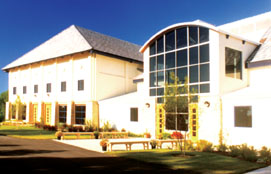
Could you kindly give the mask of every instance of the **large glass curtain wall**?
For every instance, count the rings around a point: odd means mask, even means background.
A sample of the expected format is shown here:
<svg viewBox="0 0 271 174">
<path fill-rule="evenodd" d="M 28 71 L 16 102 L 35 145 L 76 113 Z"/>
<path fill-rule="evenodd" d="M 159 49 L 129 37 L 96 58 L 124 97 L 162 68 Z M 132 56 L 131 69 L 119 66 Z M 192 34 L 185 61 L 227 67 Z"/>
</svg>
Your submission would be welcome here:
<svg viewBox="0 0 271 174">
<path fill-rule="evenodd" d="M 170 84 L 170 83 L 174 82 L 169 78 L 172 71 L 178 78 L 180 82 L 184 83 L 187 76 L 188 80 L 189 90 L 198 93 L 210 93 L 210 86 L 209 79 L 210 81 L 209 66 L 209 29 L 207 28 L 195 26 L 186 26 L 170 31 L 166 33 L 161 36 L 150 45 L 150 68 L 149 66 L 150 75 L 149 73 L 150 79 L 149 83 L 150 91 L 150 96 L 158 96 L 158 99 L 164 95 L 164 87 L 166 82 Z"/>
</svg>

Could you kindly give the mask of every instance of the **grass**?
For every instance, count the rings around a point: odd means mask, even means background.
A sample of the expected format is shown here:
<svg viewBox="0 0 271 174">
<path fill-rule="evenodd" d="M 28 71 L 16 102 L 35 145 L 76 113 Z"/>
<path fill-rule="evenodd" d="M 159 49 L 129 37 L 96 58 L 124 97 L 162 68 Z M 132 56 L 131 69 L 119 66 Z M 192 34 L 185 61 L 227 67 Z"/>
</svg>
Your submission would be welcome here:
<svg viewBox="0 0 271 174">
<path fill-rule="evenodd" d="M 0 127 L 0 134 L 6 135 L 8 136 L 20 138 L 35 139 L 52 139 L 56 138 L 55 135 L 55 131 L 50 131 L 44 130 L 40 128 L 37 128 L 33 126 L 9 126 L 3 125 L 1 126 Z"/>
<path fill-rule="evenodd" d="M 135 151 L 123 152 L 125 151 L 110 152 L 109 154 L 122 157 L 135 159 L 146 162 L 157 163 L 161 164 L 166 165 L 173 169 L 184 169 L 205 174 L 234 174 L 243 173 L 266 166 L 262 164 L 253 163 L 235 158 L 230 157 L 217 154 L 213 153 L 201 152 L 188 152 L 186 157 L 181 155 L 180 151 L 162 150 L 150 150 L 148 151 Z"/>
</svg>

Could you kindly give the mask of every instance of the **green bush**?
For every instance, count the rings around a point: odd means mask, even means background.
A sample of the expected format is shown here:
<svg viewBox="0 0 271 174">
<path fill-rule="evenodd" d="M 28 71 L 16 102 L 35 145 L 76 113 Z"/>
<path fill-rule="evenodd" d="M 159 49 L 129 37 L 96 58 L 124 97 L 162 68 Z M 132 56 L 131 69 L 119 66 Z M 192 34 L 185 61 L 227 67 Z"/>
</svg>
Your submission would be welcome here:
<svg viewBox="0 0 271 174">
<path fill-rule="evenodd" d="M 271 150 L 264 146 L 263 146 L 261 150 L 259 152 L 261 162 L 262 161 L 265 163 L 270 163 L 271 161 Z"/>
<path fill-rule="evenodd" d="M 199 140 L 197 143 L 197 145 L 196 150 L 202 152 L 212 152 L 213 150 L 213 144 L 212 143 L 205 140 Z"/>
<path fill-rule="evenodd" d="M 171 139 L 171 134 L 169 133 L 162 133 L 162 139 Z"/>
<path fill-rule="evenodd" d="M 241 152 L 242 153 L 239 145 L 232 145 L 230 146 L 229 147 L 229 155 L 233 157 L 236 157 L 241 156 Z"/>
<path fill-rule="evenodd" d="M 221 144 L 217 146 L 217 151 L 225 153 L 223 152 L 227 152 L 228 148 L 229 147 L 225 144 Z"/>
<path fill-rule="evenodd" d="M 185 141 L 184 148 L 186 151 L 195 151 L 195 147 L 193 146 L 193 142 L 189 141 Z"/>
<path fill-rule="evenodd" d="M 241 147 L 241 155 L 243 158 L 243 159 L 254 162 L 257 161 L 258 157 L 257 156 L 257 150 L 255 150 L 253 146 L 249 146 L 246 144 L 242 144 Z"/>
</svg>

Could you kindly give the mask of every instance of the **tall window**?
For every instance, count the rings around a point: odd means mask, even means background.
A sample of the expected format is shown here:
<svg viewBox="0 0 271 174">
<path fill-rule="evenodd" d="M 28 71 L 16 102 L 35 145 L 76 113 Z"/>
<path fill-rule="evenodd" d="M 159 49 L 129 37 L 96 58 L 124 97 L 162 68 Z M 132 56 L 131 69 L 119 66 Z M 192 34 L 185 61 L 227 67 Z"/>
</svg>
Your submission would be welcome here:
<svg viewBox="0 0 271 174">
<path fill-rule="evenodd" d="M 16 87 L 13 87 L 13 95 L 16 95 L 17 92 Z"/>
<path fill-rule="evenodd" d="M 21 109 L 22 120 L 26 120 L 26 105 L 24 103 L 21 107 L 22 111 Z"/>
<path fill-rule="evenodd" d="M 38 93 L 38 85 L 34 85 L 34 93 Z"/>
<path fill-rule="evenodd" d="M 46 91 L 47 93 L 51 93 L 51 83 L 47 83 L 46 86 Z"/>
<path fill-rule="evenodd" d="M 234 122 L 236 128 L 237 127 L 252 127 L 252 107 L 250 106 L 236 106 L 235 108 L 234 106 L 234 110 L 235 124 Z"/>
<path fill-rule="evenodd" d="M 225 50 L 225 64 L 226 76 L 229 77 L 237 79 L 242 79 L 242 55 L 241 51 L 236 50 L 229 48 L 226 47 Z"/>
<path fill-rule="evenodd" d="M 130 121 L 134 122 L 138 122 L 138 108 L 130 108 Z"/>
<path fill-rule="evenodd" d="M 26 94 L 27 92 L 27 87 L 25 86 L 23 86 L 23 94 Z"/>
<path fill-rule="evenodd" d="M 180 82 L 184 83 L 186 78 L 188 79 L 189 90 L 193 90 L 197 93 L 210 93 L 210 77 L 209 54 L 209 29 L 207 28 L 195 26 L 189 26 L 187 27 L 181 27 L 174 30 L 169 31 L 161 36 L 150 45 L 150 53 L 149 78 L 150 96 L 157 96 L 159 101 L 164 94 L 164 89 L 165 83 L 174 83 L 171 79 L 169 74 L 174 73 L 175 76 L 178 77 Z"/>
<path fill-rule="evenodd" d="M 86 110 L 86 106 L 84 105 L 76 105 L 75 108 L 75 124 L 85 124 Z"/>
<path fill-rule="evenodd" d="M 83 91 L 84 89 L 84 80 L 78 80 L 78 91 Z"/>
<path fill-rule="evenodd" d="M 59 123 L 66 123 L 67 115 L 67 106 L 65 105 L 59 105 Z"/>
<path fill-rule="evenodd" d="M 66 81 L 62 81 L 64 82 L 61 82 L 61 92 L 66 92 Z"/>
</svg>

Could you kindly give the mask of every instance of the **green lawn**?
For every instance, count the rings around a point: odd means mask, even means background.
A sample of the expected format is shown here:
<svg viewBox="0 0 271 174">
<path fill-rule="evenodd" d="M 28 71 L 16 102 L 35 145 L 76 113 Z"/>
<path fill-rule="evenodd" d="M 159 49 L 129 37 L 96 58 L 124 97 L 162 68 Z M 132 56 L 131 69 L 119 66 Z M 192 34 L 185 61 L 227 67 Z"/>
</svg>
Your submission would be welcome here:
<svg viewBox="0 0 271 174">
<path fill-rule="evenodd" d="M 259 168 L 266 166 L 262 164 L 253 163 L 242 160 L 213 153 L 201 152 L 188 152 L 186 157 L 180 155 L 180 151 L 162 150 L 150 150 L 148 151 L 135 151 L 127 152 L 123 151 L 115 152 L 110 152 L 110 154 L 127 158 L 137 159 L 138 160 L 147 162 L 158 163 L 166 165 L 173 169 L 184 169 L 202 173 L 207 174 L 231 174 L 242 173 L 253 170 Z"/>
<path fill-rule="evenodd" d="M 35 126 L 9 126 L 1 125 L 0 128 L 0 134 L 8 135 L 9 136 L 21 138 L 36 139 L 52 139 L 56 138 L 55 135 L 55 131 L 49 131 L 34 127 Z"/>
</svg>

